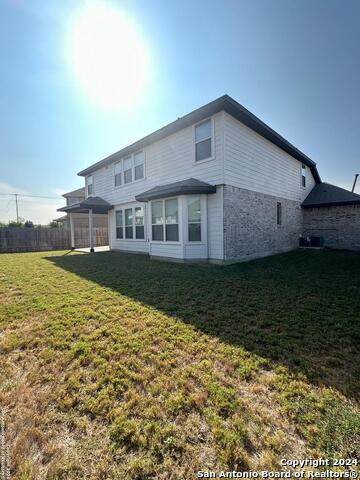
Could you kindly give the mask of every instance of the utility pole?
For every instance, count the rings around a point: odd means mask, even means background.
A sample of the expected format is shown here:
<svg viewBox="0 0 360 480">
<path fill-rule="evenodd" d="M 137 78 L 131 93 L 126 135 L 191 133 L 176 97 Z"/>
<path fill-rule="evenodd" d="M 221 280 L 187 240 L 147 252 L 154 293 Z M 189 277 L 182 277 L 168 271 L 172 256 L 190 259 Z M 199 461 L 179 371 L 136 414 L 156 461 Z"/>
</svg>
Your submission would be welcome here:
<svg viewBox="0 0 360 480">
<path fill-rule="evenodd" d="M 16 209 L 17 223 L 19 223 L 19 219 L 18 206 L 18 194 L 13 194 L 15 195 Z"/>
<path fill-rule="evenodd" d="M 356 186 L 357 180 L 359 176 L 359 174 L 355 174 L 355 177 L 352 189 L 352 192 L 354 192 Z"/>
</svg>

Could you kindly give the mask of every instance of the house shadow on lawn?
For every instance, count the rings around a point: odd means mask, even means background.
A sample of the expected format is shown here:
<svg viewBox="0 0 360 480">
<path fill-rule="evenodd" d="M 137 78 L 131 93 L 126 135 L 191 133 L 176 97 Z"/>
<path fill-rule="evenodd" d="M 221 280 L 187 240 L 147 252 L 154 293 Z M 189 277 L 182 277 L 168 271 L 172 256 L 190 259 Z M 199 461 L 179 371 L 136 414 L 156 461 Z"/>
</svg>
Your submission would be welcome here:
<svg viewBox="0 0 360 480">
<path fill-rule="evenodd" d="M 45 258 L 57 266 L 165 313 L 191 325 L 205 334 L 219 338 L 222 342 L 241 347 L 279 365 L 284 365 L 294 373 L 302 373 L 312 384 L 331 386 L 349 397 L 359 398 L 360 358 L 360 254 L 345 252 L 334 252 L 296 251 L 259 260 L 225 267 L 176 264 L 152 260 L 144 256 L 109 252 L 87 255 L 50 256 Z"/>
</svg>

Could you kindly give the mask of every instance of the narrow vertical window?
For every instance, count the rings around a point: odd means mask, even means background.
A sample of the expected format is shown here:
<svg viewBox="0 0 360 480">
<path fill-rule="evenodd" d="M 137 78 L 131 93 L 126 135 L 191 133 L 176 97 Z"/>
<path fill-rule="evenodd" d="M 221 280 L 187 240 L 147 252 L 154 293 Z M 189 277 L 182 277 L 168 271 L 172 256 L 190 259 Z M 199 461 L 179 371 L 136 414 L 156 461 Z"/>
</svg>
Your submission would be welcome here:
<svg viewBox="0 0 360 480">
<path fill-rule="evenodd" d="M 279 202 L 277 202 L 277 225 L 282 225 L 282 204 Z"/>
<path fill-rule="evenodd" d="M 132 208 L 128 209 L 125 209 L 125 238 L 128 239 L 132 239 L 133 237 L 133 213 Z"/>
<path fill-rule="evenodd" d="M 125 184 L 133 182 L 132 181 L 132 157 L 127 157 L 129 158 L 125 158 L 123 162 L 124 174 L 124 182 Z"/>
<path fill-rule="evenodd" d="M 164 241 L 164 231 L 163 224 L 164 226 L 163 205 L 163 201 L 156 201 L 151 203 L 152 228 L 152 241 Z"/>
<path fill-rule="evenodd" d="M 301 183 L 302 187 L 306 187 L 306 166 L 304 165 L 302 165 L 301 172 Z"/>
<path fill-rule="evenodd" d="M 144 154 L 143 152 L 139 152 L 134 155 L 134 176 L 135 180 L 143 179 L 144 177 Z"/>
<path fill-rule="evenodd" d="M 92 195 L 94 190 L 93 187 L 93 175 L 89 175 L 87 178 L 87 196 L 88 196 Z"/>
<path fill-rule="evenodd" d="M 122 183 L 122 163 L 121 161 L 114 163 L 114 175 L 115 187 L 120 186 Z"/>
<path fill-rule="evenodd" d="M 212 124 L 211 120 L 207 120 L 207 121 L 195 126 L 195 160 L 198 161 L 204 160 L 212 157 Z"/>
<path fill-rule="evenodd" d="M 200 197 L 188 197 L 187 203 L 188 207 L 188 238 L 189 242 L 201 241 L 201 201 Z"/>
<path fill-rule="evenodd" d="M 165 237 L 166 241 L 178 241 L 179 239 L 178 211 L 178 198 L 173 199 L 165 200 Z"/>
<path fill-rule="evenodd" d="M 138 239 L 143 239 L 145 238 L 144 225 L 144 211 L 143 207 L 136 207 L 135 210 L 135 238 Z"/>
<path fill-rule="evenodd" d="M 122 210 L 117 210 L 116 213 L 116 238 L 119 239 L 123 239 L 123 214 Z"/>
</svg>

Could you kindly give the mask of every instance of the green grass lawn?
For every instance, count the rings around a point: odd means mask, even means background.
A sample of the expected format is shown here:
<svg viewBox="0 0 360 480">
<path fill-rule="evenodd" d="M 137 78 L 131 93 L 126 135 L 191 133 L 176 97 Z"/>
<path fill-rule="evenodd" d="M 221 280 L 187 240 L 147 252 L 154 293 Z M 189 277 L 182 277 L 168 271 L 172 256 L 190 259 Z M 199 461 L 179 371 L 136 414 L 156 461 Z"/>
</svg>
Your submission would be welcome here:
<svg viewBox="0 0 360 480">
<path fill-rule="evenodd" d="M 93 255 L 59 252 L 0 255 L 0 406 L 6 408 L 6 423 L 13 479 L 85 479 L 168 480 L 196 478 L 197 470 L 246 469 L 277 469 L 281 458 L 334 457 L 360 457 L 360 419 L 358 405 L 360 394 L 360 254 L 342 252 L 298 251 L 257 261 L 225 267 L 185 265 L 153 261 L 146 257 L 105 252 Z"/>
</svg>

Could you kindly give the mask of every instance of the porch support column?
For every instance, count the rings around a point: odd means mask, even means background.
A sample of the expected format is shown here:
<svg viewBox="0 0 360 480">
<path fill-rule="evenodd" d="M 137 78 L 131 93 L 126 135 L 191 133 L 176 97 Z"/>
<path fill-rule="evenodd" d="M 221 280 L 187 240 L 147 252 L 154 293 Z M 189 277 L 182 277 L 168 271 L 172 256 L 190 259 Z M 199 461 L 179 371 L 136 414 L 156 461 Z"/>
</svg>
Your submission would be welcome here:
<svg viewBox="0 0 360 480">
<path fill-rule="evenodd" d="M 90 252 L 93 253 L 94 251 L 94 245 L 93 226 L 93 213 L 92 209 L 89 209 L 89 238 Z"/>
<path fill-rule="evenodd" d="M 71 246 L 71 250 L 74 250 L 75 248 L 75 242 L 74 229 L 73 214 L 71 213 L 69 213 L 70 229 Z"/>
</svg>

